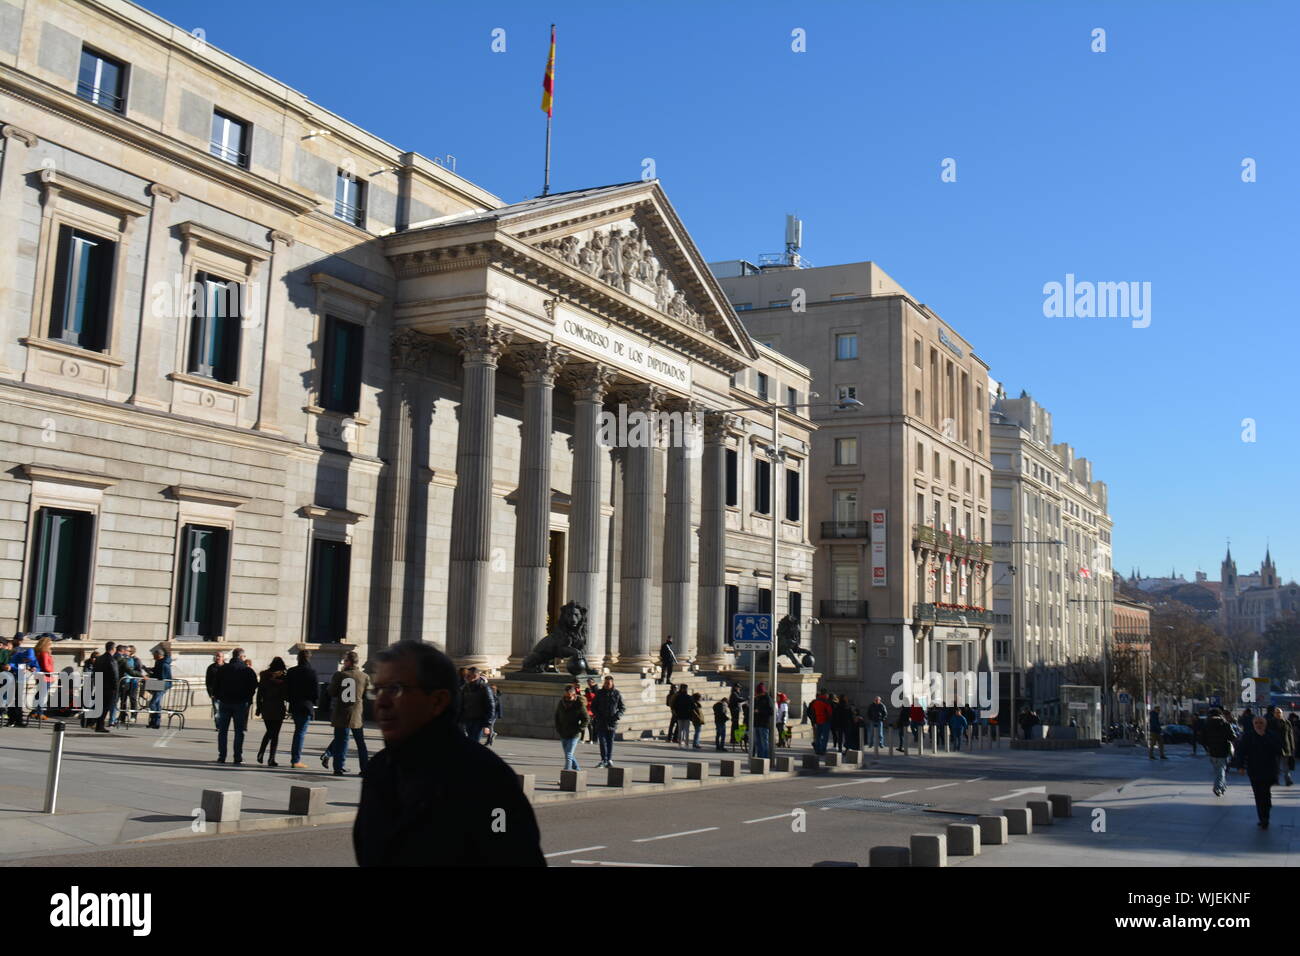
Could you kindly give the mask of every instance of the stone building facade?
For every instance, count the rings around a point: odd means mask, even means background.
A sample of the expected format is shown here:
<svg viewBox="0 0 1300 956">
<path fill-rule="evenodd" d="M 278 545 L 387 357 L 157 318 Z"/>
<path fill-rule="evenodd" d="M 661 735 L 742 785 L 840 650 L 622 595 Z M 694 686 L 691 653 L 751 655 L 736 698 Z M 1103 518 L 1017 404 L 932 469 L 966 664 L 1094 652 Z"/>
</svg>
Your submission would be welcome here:
<svg viewBox="0 0 1300 956">
<path fill-rule="evenodd" d="M 171 639 L 183 674 L 198 674 L 207 651 L 244 645 L 258 666 L 297 643 L 333 651 L 355 644 L 370 652 L 405 636 L 444 643 L 457 660 L 497 669 L 519 661 L 568 599 L 588 605 L 592 661 L 632 672 L 647 666 L 669 633 L 706 667 L 726 667 L 724 614 L 757 607 L 764 590 L 812 590 L 806 501 L 812 424 L 802 412 L 780 412 L 785 485 L 769 477 L 767 502 L 752 483 L 729 497 L 728 449 L 747 460 L 769 443 L 770 404 L 731 378 L 755 368 L 806 395 L 808 370 L 754 342 L 736 318 L 657 181 L 580 190 L 511 205 L 426 158 L 390 145 L 184 31 L 123 0 L 0 0 L 0 582 L 0 628 L 65 635 L 60 655 L 113 639 L 145 647 Z M 654 411 L 649 442 L 604 425 Z M 771 520 L 779 520 L 779 580 L 771 581 Z"/>
<path fill-rule="evenodd" d="M 815 645 L 826 685 L 863 702 L 878 694 L 888 701 L 897 686 L 909 689 L 917 700 L 930 700 L 929 674 L 990 673 L 992 616 L 987 595 L 991 560 L 989 497 L 988 368 L 965 338 L 872 262 L 813 268 L 735 262 L 714 264 L 721 285 L 754 338 L 808 366 L 819 395 L 814 410 L 812 509 L 817 531 L 816 598 L 806 613 L 817 621 Z"/>
</svg>

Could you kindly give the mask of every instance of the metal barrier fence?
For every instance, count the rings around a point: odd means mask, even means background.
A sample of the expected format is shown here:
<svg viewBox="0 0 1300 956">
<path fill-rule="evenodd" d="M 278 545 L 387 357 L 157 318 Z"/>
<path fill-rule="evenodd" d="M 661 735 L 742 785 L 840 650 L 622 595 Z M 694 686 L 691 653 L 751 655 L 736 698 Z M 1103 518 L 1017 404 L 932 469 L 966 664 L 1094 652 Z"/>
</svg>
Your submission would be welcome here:
<svg viewBox="0 0 1300 956">
<path fill-rule="evenodd" d="M 166 714 L 166 723 L 169 730 L 174 720 L 179 722 L 179 728 L 183 731 L 185 724 L 185 712 L 193 702 L 193 688 L 189 681 L 175 678 L 167 679 L 124 677 L 119 681 L 117 698 L 118 710 L 117 723 L 129 722 L 133 723 L 144 713 L 152 720 L 156 714 L 161 722 L 162 715 Z M 149 694 L 147 703 L 144 694 Z"/>
</svg>

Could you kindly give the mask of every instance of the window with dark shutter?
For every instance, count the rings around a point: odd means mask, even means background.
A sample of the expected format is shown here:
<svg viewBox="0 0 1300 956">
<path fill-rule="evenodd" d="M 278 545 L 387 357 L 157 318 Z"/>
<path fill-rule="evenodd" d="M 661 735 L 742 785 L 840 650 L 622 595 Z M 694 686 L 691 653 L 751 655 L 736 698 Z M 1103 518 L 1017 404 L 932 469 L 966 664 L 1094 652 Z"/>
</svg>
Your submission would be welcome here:
<svg viewBox="0 0 1300 956">
<path fill-rule="evenodd" d="M 760 459 L 755 459 L 755 498 L 754 511 L 761 514 L 770 514 L 772 510 L 771 505 L 771 463 Z"/>
<path fill-rule="evenodd" d="M 797 470 L 786 469 L 786 519 L 790 521 L 800 521 L 800 476 Z"/>
<path fill-rule="evenodd" d="M 340 642 L 346 638 L 350 563 L 350 546 L 344 542 L 320 539 L 313 541 L 312 569 L 308 627 L 309 640 L 314 643 Z"/>
<path fill-rule="evenodd" d="M 364 330 L 360 325 L 328 316 L 325 323 L 321 394 L 321 407 L 346 414 L 355 414 L 360 406 L 361 368 L 363 338 Z"/>
<path fill-rule="evenodd" d="M 726 495 L 725 502 L 727 506 L 735 507 L 739 505 L 738 498 L 738 452 L 733 449 L 725 449 L 725 481 Z"/>
<path fill-rule="evenodd" d="M 58 635 L 78 636 L 86 632 L 86 611 L 89 582 L 94 519 L 92 513 L 42 507 L 36 512 L 35 519 L 31 601 L 28 616 L 29 630 L 39 633 L 49 632 Z"/>
<path fill-rule="evenodd" d="M 223 634 L 226 599 L 229 533 L 226 529 L 186 524 L 182 532 L 179 566 L 180 589 L 177 611 L 177 634 L 180 638 L 199 639 L 213 639 Z"/>
<path fill-rule="evenodd" d="M 188 369 L 191 373 L 227 383 L 238 382 L 242 308 L 240 284 L 205 273 L 198 273 L 194 280 L 199 292 L 192 300 L 194 313 L 192 317 Z"/>
<path fill-rule="evenodd" d="M 103 351 L 106 345 L 115 243 L 62 225 L 58 233 L 53 302 L 49 337 L 93 351 Z"/>
</svg>

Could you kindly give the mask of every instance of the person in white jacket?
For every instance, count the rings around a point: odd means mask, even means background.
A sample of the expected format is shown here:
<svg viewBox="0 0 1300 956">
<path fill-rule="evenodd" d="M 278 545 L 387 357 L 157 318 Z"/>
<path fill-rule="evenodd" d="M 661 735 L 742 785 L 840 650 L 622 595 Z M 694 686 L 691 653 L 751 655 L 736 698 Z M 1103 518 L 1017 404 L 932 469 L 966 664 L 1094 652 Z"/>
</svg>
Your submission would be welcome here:
<svg viewBox="0 0 1300 956">
<path fill-rule="evenodd" d="M 783 746 L 786 742 L 786 726 L 789 714 L 789 698 L 783 693 L 778 693 L 778 701 L 776 707 L 775 717 L 777 730 L 777 746 Z"/>
</svg>

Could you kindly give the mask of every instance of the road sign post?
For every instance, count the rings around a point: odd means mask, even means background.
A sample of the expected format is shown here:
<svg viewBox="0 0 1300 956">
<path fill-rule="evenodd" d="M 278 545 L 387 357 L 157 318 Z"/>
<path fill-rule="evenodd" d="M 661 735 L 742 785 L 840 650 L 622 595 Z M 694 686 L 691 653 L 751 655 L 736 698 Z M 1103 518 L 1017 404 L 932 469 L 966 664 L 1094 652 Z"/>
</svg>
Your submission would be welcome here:
<svg viewBox="0 0 1300 956">
<path fill-rule="evenodd" d="M 750 652 L 750 676 L 749 715 L 747 725 L 749 740 L 748 752 L 751 757 L 756 755 L 756 741 L 755 712 L 757 653 L 766 651 L 771 655 L 774 651 L 773 640 L 772 615 L 767 613 L 738 613 L 732 616 L 732 644 L 736 652 Z M 771 756 L 771 743 L 769 739 L 769 756 Z"/>
</svg>

